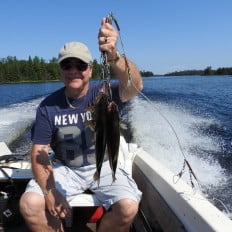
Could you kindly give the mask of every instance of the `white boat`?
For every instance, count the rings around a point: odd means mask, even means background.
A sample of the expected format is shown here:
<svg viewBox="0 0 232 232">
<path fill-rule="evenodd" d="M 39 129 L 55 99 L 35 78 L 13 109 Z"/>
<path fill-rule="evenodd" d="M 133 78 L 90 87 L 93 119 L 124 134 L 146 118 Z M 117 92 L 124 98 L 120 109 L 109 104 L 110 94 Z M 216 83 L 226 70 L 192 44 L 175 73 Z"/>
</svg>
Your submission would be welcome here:
<svg viewBox="0 0 232 232">
<path fill-rule="evenodd" d="M 158 231 L 171 232 L 175 231 L 202 232 L 232 232 L 232 222 L 227 216 L 208 201 L 200 192 L 196 192 L 188 185 L 180 179 L 177 183 L 173 183 L 173 176 L 175 175 L 144 150 L 133 143 L 127 144 L 122 136 L 121 138 L 119 160 L 124 166 L 127 172 L 131 172 L 139 187 L 143 194 L 139 212 L 130 230 L 135 232 Z M 0 155 L 8 156 L 10 162 L 0 161 L 0 165 L 5 173 L 0 172 L 0 187 L 4 186 L 10 179 L 6 177 L 6 173 L 16 184 L 24 186 L 32 176 L 29 160 L 11 160 L 12 155 L 5 143 L 0 143 Z M 93 205 L 94 200 L 94 195 L 85 195 L 80 196 L 82 197 L 81 205 L 78 196 L 74 201 L 70 203 L 73 207 L 84 207 Z M 69 218 L 65 224 L 69 229 L 74 227 L 74 221 Z M 87 224 L 89 231 L 94 230 L 95 225 Z M 83 196 L 87 200 L 83 204 Z M 22 230 L 11 230 L 14 231 L 24 231 Z M 84 229 L 80 231 L 86 231 Z"/>
</svg>

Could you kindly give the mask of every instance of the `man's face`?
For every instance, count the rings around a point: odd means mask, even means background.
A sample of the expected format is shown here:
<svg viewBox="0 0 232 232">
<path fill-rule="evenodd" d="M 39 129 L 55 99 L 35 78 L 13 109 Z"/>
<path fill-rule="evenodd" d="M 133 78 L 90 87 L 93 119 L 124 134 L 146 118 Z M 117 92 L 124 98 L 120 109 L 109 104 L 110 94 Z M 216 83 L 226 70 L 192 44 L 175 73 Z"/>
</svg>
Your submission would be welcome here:
<svg viewBox="0 0 232 232">
<path fill-rule="evenodd" d="M 91 77 L 92 73 L 92 66 L 86 63 L 79 59 L 75 58 L 68 58 L 62 61 L 61 60 L 60 66 L 61 78 L 67 88 L 74 89 L 81 89 L 85 87 Z"/>
</svg>

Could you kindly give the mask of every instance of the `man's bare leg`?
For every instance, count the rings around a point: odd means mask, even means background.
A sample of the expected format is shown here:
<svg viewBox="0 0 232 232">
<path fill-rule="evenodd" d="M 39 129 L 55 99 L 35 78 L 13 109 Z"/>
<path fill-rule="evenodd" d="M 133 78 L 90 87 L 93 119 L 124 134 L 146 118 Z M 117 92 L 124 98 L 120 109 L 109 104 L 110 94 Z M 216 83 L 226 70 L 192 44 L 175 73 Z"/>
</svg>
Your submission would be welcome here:
<svg viewBox="0 0 232 232">
<path fill-rule="evenodd" d="M 111 210 L 106 213 L 102 219 L 99 226 L 99 232 L 103 232 L 107 231 L 114 232 L 124 232 L 128 229 L 137 213 L 138 209 L 138 203 L 132 200 L 128 199 L 123 199 L 112 205 Z"/>
<path fill-rule="evenodd" d="M 24 193 L 21 198 L 20 201 L 20 210 L 30 230 L 34 232 L 51 232 L 49 231 L 64 232 L 61 220 L 49 214 L 49 213 L 45 208 L 45 204 L 44 197 L 36 193 L 29 192 L 31 193 Z"/>
</svg>

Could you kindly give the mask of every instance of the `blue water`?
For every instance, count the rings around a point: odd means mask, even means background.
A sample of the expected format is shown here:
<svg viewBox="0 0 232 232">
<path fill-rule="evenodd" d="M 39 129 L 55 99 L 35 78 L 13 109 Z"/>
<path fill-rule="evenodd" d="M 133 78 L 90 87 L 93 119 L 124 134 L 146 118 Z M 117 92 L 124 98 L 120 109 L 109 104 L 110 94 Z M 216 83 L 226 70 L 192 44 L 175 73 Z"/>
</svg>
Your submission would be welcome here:
<svg viewBox="0 0 232 232">
<path fill-rule="evenodd" d="M 232 215 L 232 90 L 232 76 L 211 76 L 207 77 L 195 76 L 184 76 L 182 77 L 160 77 L 144 78 L 144 88 L 142 92 L 150 99 L 149 101 L 139 94 L 134 100 L 129 115 L 129 121 L 131 122 L 134 133 L 135 142 L 139 144 L 152 155 L 175 173 L 177 173 L 181 170 L 183 163 L 183 156 L 178 145 L 177 140 L 167 121 L 172 125 L 180 141 L 184 153 L 191 165 L 200 182 L 201 189 L 208 198 L 212 200 L 215 205 L 230 216 Z M 40 83 L 14 84 L 0 85 L 0 141 L 6 141 L 9 143 L 16 137 L 34 120 L 36 107 L 44 96 L 63 86 L 62 83 Z M 24 150 L 28 149 L 29 137 L 26 142 L 22 146 Z M 189 182 L 188 171 L 184 178 Z"/>
<path fill-rule="evenodd" d="M 222 166 L 228 169 L 232 172 L 232 76 L 212 76 L 207 77 L 203 76 L 195 76 L 193 77 L 177 77 L 173 78 L 169 77 L 165 78 L 152 78 L 144 82 L 144 92 L 150 99 L 168 104 L 173 106 L 176 108 L 181 108 L 188 111 L 193 115 L 200 116 L 206 119 L 213 120 L 213 122 L 207 125 L 205 124 L 201 126 L 197 125 L 202 134 L 206 134 L 212 137 L 216 137 L 220 143 L 221 148 L 220 152 L 218 151 L 214 154 L 219 160 Z"/>
<path fill-rule="evenodd" d="M 61 82 L 56 82 L 52 83 L 48 82 L 50 83 L 27 83 L 7 84 L 0 84 L 0 107 L 9 106 L 9 105 L 23 102 L 31 100 L 48 94 L 63 85 Z"/>
</svg>

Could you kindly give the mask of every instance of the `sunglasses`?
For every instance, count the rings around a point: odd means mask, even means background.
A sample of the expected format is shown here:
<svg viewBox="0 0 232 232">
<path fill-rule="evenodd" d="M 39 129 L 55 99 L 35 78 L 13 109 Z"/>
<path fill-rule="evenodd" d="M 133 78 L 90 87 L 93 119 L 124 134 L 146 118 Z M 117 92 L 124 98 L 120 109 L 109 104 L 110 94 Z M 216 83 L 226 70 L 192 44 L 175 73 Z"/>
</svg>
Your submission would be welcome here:
<svg viewBox="0 0 232 232">
<path fill-rule="evenodd" d="M 89 65 L 89 64 L 77 59 L 66 59 L 62 61 L 61 60 L 60 65 L 61 69 L 67 71 L 74 67 L 80 71 L 84 71 L 87 70 L 87 69 Z"/>
</svg>

